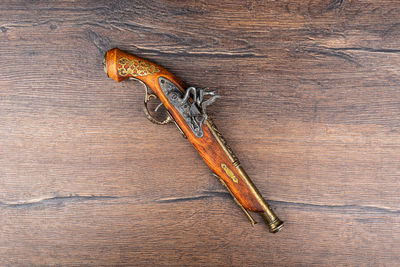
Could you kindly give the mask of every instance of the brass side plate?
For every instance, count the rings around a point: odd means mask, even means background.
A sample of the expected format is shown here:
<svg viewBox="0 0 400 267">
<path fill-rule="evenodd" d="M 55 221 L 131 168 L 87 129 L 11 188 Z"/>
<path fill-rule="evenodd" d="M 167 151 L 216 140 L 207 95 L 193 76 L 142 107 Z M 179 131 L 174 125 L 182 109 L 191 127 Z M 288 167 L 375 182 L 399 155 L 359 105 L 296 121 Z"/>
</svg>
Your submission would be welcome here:
<svg viewBox="0 0 400 267">
<path fill-rule="evenodd" d="M 226 164 L 222 163 L 221 166 L 227 175 L 231 178 L 233 182 L 238 183 L 238 179 L 233 172 Z"/>
</svg>

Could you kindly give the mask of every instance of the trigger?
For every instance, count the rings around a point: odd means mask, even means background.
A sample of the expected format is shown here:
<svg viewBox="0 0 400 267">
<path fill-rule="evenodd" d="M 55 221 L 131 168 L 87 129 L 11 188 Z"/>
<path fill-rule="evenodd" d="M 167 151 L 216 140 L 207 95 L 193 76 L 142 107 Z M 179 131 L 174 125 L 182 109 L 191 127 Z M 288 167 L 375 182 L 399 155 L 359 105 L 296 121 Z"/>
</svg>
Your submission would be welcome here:
<svg viewBox="0 0 400 267">
<path fill-rule="evenodd" d="M 143 110 L 145 114 L 147 119 L 153 123 L 156 124 L 160 125 L 164 125 L 169 123 L 173 121 L 174 121 L 172 117 L 169 113 L 165 120 L 161 121 L 154 118 L 150 113 L 148 109 L 147 103 L 148 103 L 147 99 L 145 99 L 144 104 Z M 156 96 L 154 95 L 149 95 L 149 97 L 152 96 Z"/>
<path fill-rule="evenodd" d="M 145 114 L 147 119 L 153 123 L 156 124 L 160 125 L 164 125 L 169 123 L 173 121 L 173 120 L 172 116 L 168 113 L 168 115 L 163 121 L 155 119 L 150 113 L 147 105 L 151 98 L 158 99 L 157 95 L 156 95 L 153 93 L 150 94 L 149 95 L 147 85 L 146 87 L 144 103 L 144 107 L 143 110 Z M 162 103 L 160 103 L 156 108 L 154 111 L 157 112 L 159 108 L 164 104 Z"/>
<path fill-rule="evenodd" d="M 136 78 L 130 77 L 132 78 L 129 79 L 138 81 L 144 86 L 145 90 L 145 94 L 144 105 L 143 110 L 148 120 L 155 124 L 162 125 L 167 124 L 171 122 L 173 122 L 178 129 L 179 131 L 185 139 L 188 139 L 186 135 L 178 124 L 174 119 L 172 115 L 170 114 L 168 110 L 166 110 L 168 114 L 168 115 L 164 121 L 160 121 L 154 118 L 153 117 L 150 113 L 148 109 L 147 105 L 151 98 L 157 99 L 159 97 L 153 93 L 149 93 L 149 89 L 147 85 L 142 81 Z M 154 111 L 157 112 L 163 105 L 162 101 L 155 109 Z"/>
<path fill-rule="evenodd" d="M 154 110 L 156 113 L 160 107 L 163 106 L 163 103 L 160 103 Z"/>
</svg>

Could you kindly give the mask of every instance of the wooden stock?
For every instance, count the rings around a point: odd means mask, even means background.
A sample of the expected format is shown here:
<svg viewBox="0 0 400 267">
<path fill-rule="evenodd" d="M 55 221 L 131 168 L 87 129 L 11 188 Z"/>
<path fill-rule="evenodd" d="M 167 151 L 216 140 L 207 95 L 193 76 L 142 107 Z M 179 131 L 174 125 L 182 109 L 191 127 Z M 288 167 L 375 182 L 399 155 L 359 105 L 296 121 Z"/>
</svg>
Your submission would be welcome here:
<svg viewBox="0 0 400 267">
<path fill-rule="evenodd" d="M 184 93 L 186 88 L 182 81 L 165 69 L 149 61 L 114 48 L 108 51 L 106 55 L 106 69 L 108 76 L 118 82 L 122 81 L 131 77 L 138 79 L 145 83 L 158 97 L 172 116 L 181 129 L 212 171 L 221 178 L 238 202 L 246 209 L 251 211 L 263 213 L 272 216 L 272 221 L 279 220 L 270 209 L 248 177 L 242 168 L 234 155 L 230 155 L 223 143 L 215 135 L 219 133 L 210 120 L 203 124 L 203 129 L 204 135 L 200 138 L 195 135 L 177 110 L 171 104 L 160 88 L 158 78 L 162 76 L 172 82 Z M 279 230 L 282 224 L 280 220 Z"/>
</svg>

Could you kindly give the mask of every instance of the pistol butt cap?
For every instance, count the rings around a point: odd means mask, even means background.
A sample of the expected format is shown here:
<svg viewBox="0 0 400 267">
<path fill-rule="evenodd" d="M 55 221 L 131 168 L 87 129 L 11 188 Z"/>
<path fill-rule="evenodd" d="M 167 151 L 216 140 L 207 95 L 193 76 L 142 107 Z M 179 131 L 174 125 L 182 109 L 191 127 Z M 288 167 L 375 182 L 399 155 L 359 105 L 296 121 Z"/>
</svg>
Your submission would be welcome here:
<svg viewBox="0 0 400 267">
<path fill-rule="evenodd" d="M 104 67 L 108 77 L 111 78 L 116 81 L 119 82 L 128 78 L 128 76 L 124 77 L 121 77 L 118 73 L 118 60 L 122 57 L 127 55 L 132 57 L 132 55 L 130 55 L 124 52 L 117 48 L 113 48 L 113 49 L 108 50 L 105 56 L 104 63 Z"/>
</svg>

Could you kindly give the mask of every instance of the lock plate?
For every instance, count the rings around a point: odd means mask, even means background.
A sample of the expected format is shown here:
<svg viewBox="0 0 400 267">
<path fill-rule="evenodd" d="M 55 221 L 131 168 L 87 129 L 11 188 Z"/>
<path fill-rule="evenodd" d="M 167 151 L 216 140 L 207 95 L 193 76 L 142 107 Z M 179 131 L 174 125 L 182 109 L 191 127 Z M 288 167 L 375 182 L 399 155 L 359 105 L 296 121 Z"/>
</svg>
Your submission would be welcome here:
<svg viewBox="0 0 400 267">
<path fill-rule="evenodd" d="M 189 127 L 195 135 L 196 137 L 200 138 L 203 136 L 203 132 L 202 125 L 205 120 L 205 116 L 201 113 L 199 108 L 197 107 L 196 102 L 190 102 L 190 98 L 185 95 L 176 85 L 167 79 L 163 77 L 159 77 L 159 84 L 161 89 L 171 104 L 180 114 L 186 122 Z"/>
</svg>

